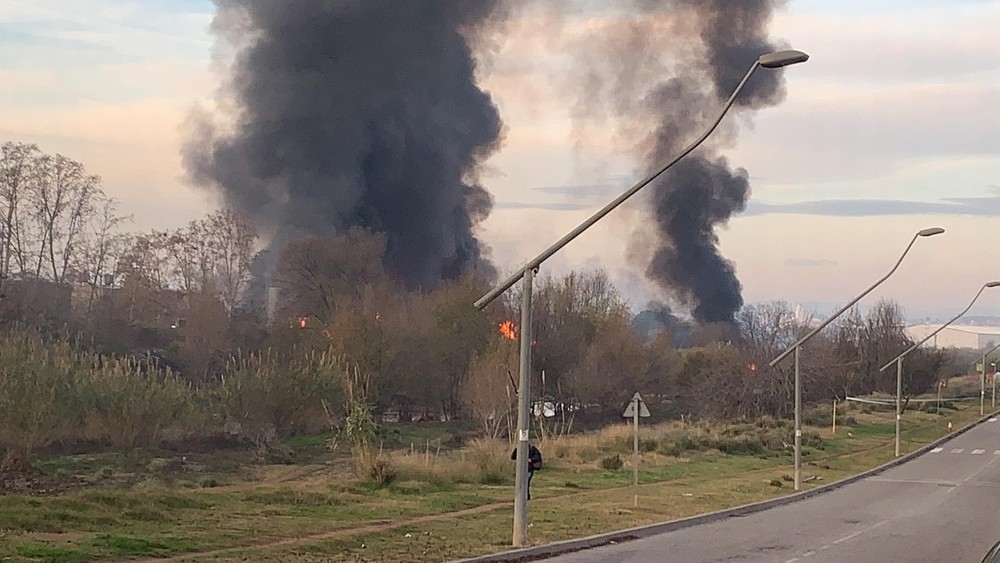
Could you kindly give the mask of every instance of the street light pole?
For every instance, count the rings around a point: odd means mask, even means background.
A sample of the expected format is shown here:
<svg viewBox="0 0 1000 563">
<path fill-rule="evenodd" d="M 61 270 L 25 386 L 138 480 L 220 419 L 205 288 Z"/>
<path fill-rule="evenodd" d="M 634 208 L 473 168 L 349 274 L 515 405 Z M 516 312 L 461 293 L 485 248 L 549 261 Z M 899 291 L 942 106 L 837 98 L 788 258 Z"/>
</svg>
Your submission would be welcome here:
<svg viewBox="0 0 1000 563">
<path fill-rule="evenodd" d="M 527 505 L 529 450 L 530 412 L 530 386 L 532 330 L 531 313 L 534 270 L 527 270 L 523 278 L 520 337 L 520 358 L 519 383 L 517 391 L 518 401 L 518 413 L 517 417 L 518 439 L 516 446 L 516 460 L 513 539 L 513 545 L 518 546 L 525 545 L 527 537 Z"/>
<path fill-rule="evenodd" d="M 993 367 L 992 388 L 992 399 L 991 397 L 992 408 L 995 409 L 996 407 L 996 383 L 997 375 L 996 364 L 995 362 L 990 365 Z"/>
<path fill-rule="evenodd" d="M 513 545 L 517 547 L 525 545 L 527 537 L 527 445 L 530 432 L 527 410 L 530 368 L 531 316 L 530 302 L 531 280 L 538 271 L 542 263 L 662 174 L 705 141 L 717 127 L 733 104 L 739 94 L 758 67 L 773 69 L 808 61 L 809 55 L 792 49 L 761 55 L 753 64 L 726 102 L 718 116 L 703 133 L 666 165 L 642 179 L 593 215 L 515 272 L 475 302 L 475 307 L 481 310 L 523 278 L 526 299 L 522 300 L 520 361 L 519 404 L 517 439 L 518 460 L 516 464 Z"/>
<path fill-rule="evenodd" d="M 801 346 L 795 346 L 794 351 L 794 435 L 794 490 L 801 490 L 801 386 L 800 367 L 800 354 Z"/>
<path fill-rule="evenodd" d="M 771 361 L 769 365 L 773 367 L 793 351 L 795 355 L 794 380 L 795 422 L 794 433 L 795 437 L 794 456 L 794 490 L 798 491 L 801 487 L 801 384 L 799 358 L 800 349 L 803 344 L 815 336 L 836 319 L 889 278 L 898 268 L 914 244 L 918 237 L 928 237 L 944 233 L 945 229 L 938 227 L 932 227 L 923 229 L 914 234 L 909 243 L 891 270 L 880 279 L 807 334 L 799 339 L 787 349 Z"/>
<path fill-rule="evenodd" d="M 901 425 L 901 416 L 902 412 L 901 405 L 902 383 L 902 362 L 904 357 L 914 350 L 918 348 L 969 311 L 984 291 L 985 289 L 1000 286 L 1000 281 L 991 281 L 983 285 L 979 291 L 966 308 L 957 315 L 941 326 L 926 336 L 920 341 L 912 345 L 903 352 L 880 368 L 881 373 L 894 363 L 897 363 L 897 377 L 896 412 L 895 435 L 895 456 L 900 457 Z"/>
<path fill-rule="evenodd" d="M 982 356 L 981 373 L 981 391 L 980 412 L 980 416 L 984 416 L 985 389 L 986 367 L 986 360 L 988 355 L 999 348 L 1000 348 L 1000 343 L 992 348 L 984 352 Z M 992 406 L 995 407 L 995 377 L 994 375 L 993 387 Z"/>
<path fill-rule="evenodd" d="M 896 363 L 897 368 L 895 416 L 895 427 L 894 450 L 894 456 L 899 458 L 900 454 L 901 422 L 902 406 L 901 402 L 902 386 L 902 371 L 903 359 L 901 356 Z"/>
</svg>

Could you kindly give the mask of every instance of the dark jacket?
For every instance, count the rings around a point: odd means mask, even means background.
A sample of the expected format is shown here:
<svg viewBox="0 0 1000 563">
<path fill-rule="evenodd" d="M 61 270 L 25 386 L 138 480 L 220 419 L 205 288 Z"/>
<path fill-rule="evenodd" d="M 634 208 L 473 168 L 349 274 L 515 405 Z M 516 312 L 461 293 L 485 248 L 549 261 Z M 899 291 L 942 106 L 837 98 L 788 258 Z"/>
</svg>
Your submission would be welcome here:
<svg viewBox="0 0 1000 563">
<path fill-rule="evenodd" d="M 528 466 L 529 472 L 533 472 L 542 468 L 542 455 L 536 446 L 530 444 L 529 449 L 529 462 Z M 517 460 L 517 448 L 515 447 L 511 455 L 512 460 Z"/>
</svg>

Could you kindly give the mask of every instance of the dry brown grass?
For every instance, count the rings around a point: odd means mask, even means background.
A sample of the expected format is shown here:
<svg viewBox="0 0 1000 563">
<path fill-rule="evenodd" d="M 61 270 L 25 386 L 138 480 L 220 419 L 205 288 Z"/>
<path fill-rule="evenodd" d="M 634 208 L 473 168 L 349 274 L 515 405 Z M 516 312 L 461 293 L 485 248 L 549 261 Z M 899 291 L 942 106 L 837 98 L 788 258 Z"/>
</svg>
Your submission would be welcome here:
<svg viewBox="0 0 1000 563">
<path fill-rule="evenodd" d="M 391 457 L 392 463 L 403 478 L 431 481 L 459 483 L 473 483 L 496 485 L 508 483 L 512 476 L 511 447 L 507 441 L 490 439 L 474 439 L 460 450 L 442 453 L 438 450 L 413 451 Z"/>
</svg>

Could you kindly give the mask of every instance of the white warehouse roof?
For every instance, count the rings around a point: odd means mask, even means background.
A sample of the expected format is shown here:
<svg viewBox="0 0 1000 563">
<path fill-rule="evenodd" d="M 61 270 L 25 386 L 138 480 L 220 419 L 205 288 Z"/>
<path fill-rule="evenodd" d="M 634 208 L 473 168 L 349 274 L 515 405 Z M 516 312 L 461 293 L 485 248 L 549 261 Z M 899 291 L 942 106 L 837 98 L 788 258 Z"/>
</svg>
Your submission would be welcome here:
<svg viewBox="0 0 1000 563">
<path fill-rule="evenodd" d="M 976 349 L 995 346 L 1000 343 L 1000 327 L 996 326 L 966 325 L 951 325 L 942 330 L 925 345 L 942 348 L 950 347 Z M 941 326 L 921 324 L 907 327 L 907 332 L 910 338 L 919 341 Z"/>
</svg>

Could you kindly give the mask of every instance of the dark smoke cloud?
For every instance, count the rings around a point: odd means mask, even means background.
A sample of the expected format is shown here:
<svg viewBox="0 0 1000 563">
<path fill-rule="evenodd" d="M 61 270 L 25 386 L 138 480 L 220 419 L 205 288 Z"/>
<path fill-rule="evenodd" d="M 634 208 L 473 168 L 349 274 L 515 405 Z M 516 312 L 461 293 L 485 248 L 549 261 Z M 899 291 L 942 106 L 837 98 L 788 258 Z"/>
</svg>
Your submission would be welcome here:
<svg viewBox="0 0 1000 563">
<path fill-rule="evenodd" d="M 227 205 L 248 214 L 262 230 L 274 233 L 274 247 L 302 235 L 329 236 L 357 225 L 388 234 L 386 266 L 411 287 L 433 288 L 441 278 L 453 278 L 471 267 L 489 267 L 473 228 L 491 212 L 493 198 L 476 181 L 480 166 L 501 145 L 502 123 L 490 95 L 477 87 L 471 41 L 488 33 L 506 14 L 501 2 L 489 0 L 297 0 L 293 3 L 274 0 L 216 0 L 218 12 L 213 24 L 220 50 L 233 56 L 222 98 L 233 110 L 232 128 L 202 116 L 184 152 L 186 169 L 197 184 L 219 190 Z"/>
<path fill-rule="evenodd" d="M 581 41 L 580 79 L 588 86 L 575 111 L 577 119 L 603 115 L 617 121 L 621 138 L 635 140 L 632 147 L 652 171 L 671 159 L 704 130 L 759 55 L 779 49 L 766 33 L 774 9 L 783 2 L 766 0 L 637 0 L 606 25 Z M 654 248 L 630 249 L 630 255 L 646 257 L 645 272 L 663 291 L 690 308 L 695 319 L 705 322 L 731 322 L 744 301 L 733 264 L 718 252 L 716 230 L 734 214 L 744 210 L 750 193 L 747 171 L 732 168 L 719 152 L 734 141 L 736 132 L 732 116 L 699 150 L 679 163 L 649 188 L 656 237 L 638 236 L 632 245 L 646 245 L 652 237 Z M 761 69 L 746 86 L 731 113 L 747 113 L 779 102 L 785 97 L 781 72 Z"/>
<path fill-rule="evenodd" d="M 691 322 L 680 318 L 671 311 L 670 307 L 662 303 L 650 302 L 645 309 L 637 313 L 633 320 L 633 328 L 645 341 L 651 341 L 658 335 L 665 332 L 671 336 L 674 346 L 680 348 L 688 347 L 695 327 Z"/>
</svg>

